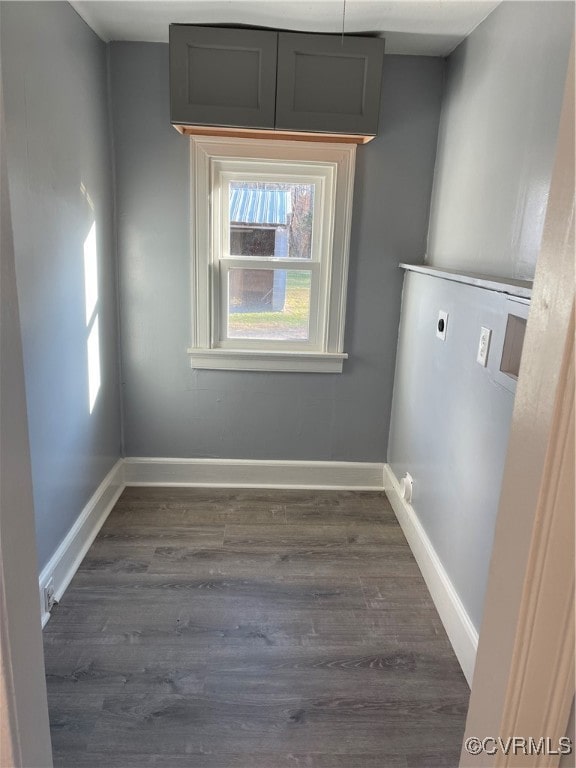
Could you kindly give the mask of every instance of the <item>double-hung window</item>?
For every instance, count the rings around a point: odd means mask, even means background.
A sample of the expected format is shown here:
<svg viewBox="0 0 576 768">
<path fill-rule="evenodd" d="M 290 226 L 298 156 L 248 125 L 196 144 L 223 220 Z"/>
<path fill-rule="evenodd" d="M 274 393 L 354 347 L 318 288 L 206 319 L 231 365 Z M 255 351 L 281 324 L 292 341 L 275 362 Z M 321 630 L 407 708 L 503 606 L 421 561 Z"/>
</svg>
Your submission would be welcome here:
<svg viewBox="0 0 576 768">
<path fill-rule="evenodd" d="M 200 137 L 191 139 L 192 267 L 192 346 L 189 350 L 192 367 L 245 370 L 340 372 L 346 356 L 343 346 L 355 146 L 331 144 Z"/>
</svg>

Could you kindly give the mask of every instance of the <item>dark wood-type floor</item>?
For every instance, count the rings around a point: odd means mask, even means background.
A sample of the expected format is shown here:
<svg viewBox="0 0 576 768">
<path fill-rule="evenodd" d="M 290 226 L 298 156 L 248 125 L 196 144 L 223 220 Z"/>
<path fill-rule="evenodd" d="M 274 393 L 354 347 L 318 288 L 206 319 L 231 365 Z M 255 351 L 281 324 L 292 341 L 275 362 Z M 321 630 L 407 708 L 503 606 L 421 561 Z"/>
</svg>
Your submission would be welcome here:
<svg viewBox="0 0 576 768">
<path fill-rule="evenodd" d="M 64 768 L 424 768 L 457 766 L 469 691 L 415 561 L 383 493 L 128 488 L 124 492 L 44 631 L 45 657 L 55 766 Z"/>
</svg>

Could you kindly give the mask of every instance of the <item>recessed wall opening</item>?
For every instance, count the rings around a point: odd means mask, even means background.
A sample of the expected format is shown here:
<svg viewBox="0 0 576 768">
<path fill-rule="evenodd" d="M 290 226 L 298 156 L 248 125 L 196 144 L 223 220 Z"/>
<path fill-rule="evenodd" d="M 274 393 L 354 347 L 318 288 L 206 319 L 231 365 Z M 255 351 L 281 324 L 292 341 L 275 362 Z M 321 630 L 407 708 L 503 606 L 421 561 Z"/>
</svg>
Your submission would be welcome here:
<svg viewBox="0 0 576 768">
<path fill-rule="evenodd" d="M 500 371 L 516 381 L 518 379 L 519 369 L 526 327 L 526 319 L 509 313 L 508 317 L 500 367 Z"/>
</svg>

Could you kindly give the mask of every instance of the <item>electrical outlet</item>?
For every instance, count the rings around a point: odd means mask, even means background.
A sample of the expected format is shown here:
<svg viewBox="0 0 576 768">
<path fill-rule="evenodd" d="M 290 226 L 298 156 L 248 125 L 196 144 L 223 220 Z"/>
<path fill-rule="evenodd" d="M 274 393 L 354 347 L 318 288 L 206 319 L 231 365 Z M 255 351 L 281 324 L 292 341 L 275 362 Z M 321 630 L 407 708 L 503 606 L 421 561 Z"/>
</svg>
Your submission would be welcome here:
<svg viewBox="0 0 576 768">
<path fill-rule="evenodd" d="M 54 578 L 50 577 L 44 587 L 44 609 L 46 613 L 49 613 L 53 608 L 56 603 L 55 596 Z"/>
<path fill-rule="evenodd" d="M 408 503 L 410 504 L 412 500 L 413 492 L 413 484 L 414 482 L 412 477 L 407 471 L 404 476 L 400 481 L 401 493 L 402 498 Z"/>
<path fill-rule="evenodd" d="M 479 364 L 486 367 L 491 336 L 492 330 L 485 327 L 481 327 L 481 332 L 479 342 L 478 350 L 476 359 Z"/>
<path fill-rule="evenodd" d="M 436 336 L 440 339 L 444 341 L 446 338 L 447 325 L 449 316 L 447 312 L 443 311 L 439 311 L 436 329 Z"/>
</svg>

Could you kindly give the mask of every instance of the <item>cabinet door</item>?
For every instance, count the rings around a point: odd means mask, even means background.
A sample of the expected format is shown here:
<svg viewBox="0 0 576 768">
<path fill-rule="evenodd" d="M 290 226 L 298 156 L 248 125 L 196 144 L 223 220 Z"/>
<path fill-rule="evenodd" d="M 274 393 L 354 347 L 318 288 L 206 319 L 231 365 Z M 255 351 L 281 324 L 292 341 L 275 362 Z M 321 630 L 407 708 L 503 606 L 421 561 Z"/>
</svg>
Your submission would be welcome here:
<svg viewBox="0 0 576 768">
<path fill-rule="evenodd" d="M 277 33 L 271 31 L 236 29 L 182 25 L 170 25 L 170 75 L 171 121 L 177 124 L 200 124 L 270 128 L 274 127 L 276 73 Z"/>
<path fill-rule="evenodd" d="M 332 35 L 279 33 L 276 115 L 276 128 L 307 131 L 351 133 L 371 135 L 377 133 L 384 48 L 384 40 L 380 38 Z"/>
</svg>

